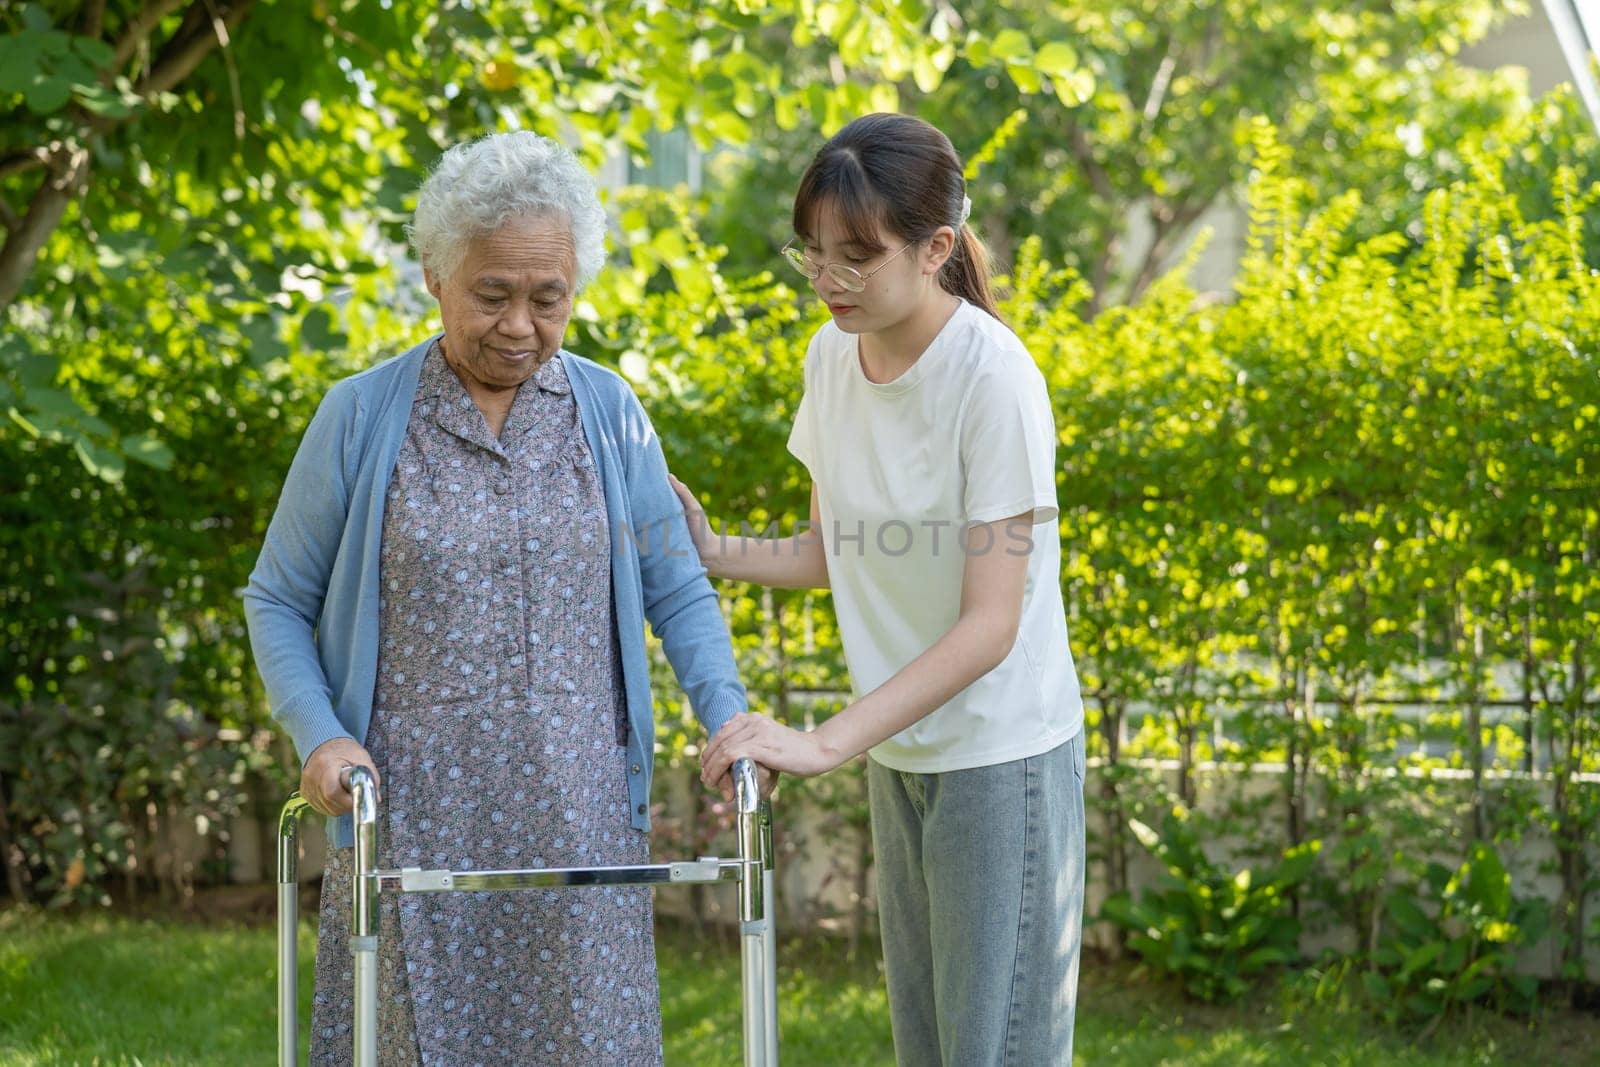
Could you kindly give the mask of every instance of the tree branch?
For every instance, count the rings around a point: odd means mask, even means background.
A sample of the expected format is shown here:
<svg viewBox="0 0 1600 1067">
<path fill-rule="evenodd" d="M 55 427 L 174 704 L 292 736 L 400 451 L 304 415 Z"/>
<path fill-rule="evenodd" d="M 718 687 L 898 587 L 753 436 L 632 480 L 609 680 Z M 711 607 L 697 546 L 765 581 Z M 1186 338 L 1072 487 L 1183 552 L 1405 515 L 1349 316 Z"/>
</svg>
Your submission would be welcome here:
<svg viewBox="0 0 1600 1067">
<path fill-rule="evenodd" d="M 1154 283 L 1176 243 L 1181 240 L 1191 226 L 1211 205 L 1222 191 L 1218 188 L 1203 196 L 1196 197 L 1175 209 L 1167 211 L 1155 219 L 1155 235 L 1142 260 L 1141 264 L 1124 297 L 1124 302 L 1132 303 Z"/>
<path fill-rule="evenodd" d="M 1116 204 L 1116 192 L 1108 173 L 1095 156 L 1093 147 L 1087 135 L 1077 121 L 1069 113 L 1067 120 L 1068 148 L 1074 160 L 1087 179 L 1093 192 L 1110 204 Z"/>
<path fill-rule="evenodd" d="M 90 154 L 85 146 L 58 142 L 51 151 L 50 173 L 36 191 L 26 215 L 16 227 L 9 229 L 4 246 L 0 248 L 0 311 L 9 306 L 23 287 L 37 259 L 39 251 L 57 226 L 68 204 L 81 195 L 86 186 L 90 165 Z"/>
<path fill-rule="evenodd" d="M 1208 19 L 1197 69 L 1209 69 L 1215 60 L 1218 52 L 1218 46 L 1221 40 L 1221 19 L 1219 14 L 1214 11 Z"/>
<path fill-rule="evenodd" d="M 0 311 L 11 304 L 26 283 L 42 247 L 59 224 L 68 204 L 82 195 L 87 186 L 91 160 L 87 145 L 77 142 L 57 142 L 34 153 L 51 171 L 35 192 L 25 216 L 14 226 L 8 226 L 5 243 L 0 248 Z M 210 0 L 195 0 L 182 24 L 195 27 L 187 36 L 180 34 L 168 41 L 135 88 L 142 97 L 150 98 L 180 84 L 212 50 L 225 43 L 253 6 L 255 0 L 239 0 L 215 18 L 205 16 Z M 176 9 L 183 0 L 159 0 L 140 12 L 125 28 L 116 48 L 120 66 L 138 48 L 162 17 Z M 79 115 L 84 132 L 103 133 L 125 120 Z M 16 154 L 1 161 L 0 177 L 23 172 L 37 165 Z"/>
<path fill-rule="evenodd" d="M 1168 49 L 1164 55 L 1153 78 L 1142 112 L 1143 126 L 1147 129 L 1152 125 L 1159 114 L 1177 64 L 1177 59 L 1173 44 L 1169 44 Z"/>
<path fill-rule="evenodd" d="M 0 198 L 0 227 L 9 232 L 14 231 L 20 223 L 20 218 L 15 211 L 4 198 Z"/>
<path fill-rule="evenodd" d="M 0 180 L 16 176 L 44 166 L 48 157 L 47 153 L 39 149 L 30 149 L 11 153 L 0 158 Z"/>
<path fill-rule="evenodd" d="M 135 91 L 141 96 L 148 98 L 169 90 L 188 77 L 204 58 L 239 25 L 252 7 L 255 0 L 242 0 L 222 14 L 221 27 L 228 32 L 219 32 L 218 28 L 204 22 L 186 38 L 175 37 L 166 44 L 144 77 L 135 85 Z M 200 0 L 199 6 L 204 6 L 204 0 Z"/>
<path fill-rule="evenodd" d="M 1077 120 L 1069 113 L 1066 120 L 1067 147 L 1078 169 L 1086 179 L 1093 194 L 1109 209 L 1115 211 L 1120 207 L 1116 191 L 1108 172 L 1095 156 L 1093 144 Z M 1105 306 L 1106 290 L 1117 251 L 1117 244 L 1114 235 L 1102 244 L 1101 251 L 1087 278 L 1093 294 L 1085 311 L 1085 317 L 1092 318 Z"/>
<path fill-rule="evenodd" d="M 124 27 L 114 46 L 113 69 L 120 71 L 164 18 L 182 5 L 185 0 L 154 0 L 149 6 L 141 9 Z"/>
<path fill-rule="evenodd" d="M 323 18 L 323 23 L 330 33 L 347 45 L 365 53 L 375 65 L 397 81 L 406 83 L 413 87 L 426 92 L 442 92 L 442 86 L 428 83 L 395 66 L 382 51 L 340 25 L 331 13 Z M 435 20 L 435 29 L 439 24 L 439 20 Z"/>
<path fill-rule="evenodd" d="M 242 102 L 238 70 L 231 53 L 229 30 L 212 0 L 205 0 L 205 5 L 210 15 L 211 27 L 222 54 L 228 75 L 234 115 L 234 129 L 236 140 L 242 142 L 245 135 L 246 119 Z"/>
<path fill-rule="evenodd" d="M 1088 278 L 1092 294 L 1083 315 L 1084 319 L 1094 319 L 1105 306 L 1112 268 L 1121 250 L 1122 242 L 1114 227 L 1108 227 L 1106 240 L 1102 241 L 1100 254 L 1096 258 Z"/>
<path fill-rule="evenodd" d="M 210 5 L 198 1 L 191 4 L 185 11 L 179 26 L 168 41 L 186 39 L 194 35 L 203 28 L 208 20 Z"/>
<path fill-rule="evenodd" d="M 105 0 L 93 0 L 86 7 L 83 14 L 83 20 L 79 31 L 82 36 L 94 39 L 99 39 L 104 31 Z"/>
</svg>

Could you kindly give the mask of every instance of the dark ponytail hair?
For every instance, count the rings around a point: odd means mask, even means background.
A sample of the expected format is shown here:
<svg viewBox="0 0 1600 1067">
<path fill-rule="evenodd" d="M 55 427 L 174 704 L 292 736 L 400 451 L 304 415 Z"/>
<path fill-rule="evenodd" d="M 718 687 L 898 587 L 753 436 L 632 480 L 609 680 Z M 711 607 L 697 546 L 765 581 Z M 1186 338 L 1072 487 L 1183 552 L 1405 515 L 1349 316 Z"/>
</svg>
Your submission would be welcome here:
<svg viewBox="0 0 1600 1067">
<path fill-rule="evenodd" d="M 816 214 L 825 204 L 836 211 L 849 239 L 873 255 L 887 250 L 877 238 L 878 225 L 912 243 L 927 241 L 943 225 L 956 230 L 955 247 L 938 274 L 943 289 L 1000 318 L 989 282 L 990 262 L 985 246 L 963 219 L 966 190 L 962 163 L 948 137 L 930 124 L 908 115 L 878 113 L 857 118 L 832 137 L 819 151 L 803 175 L 795 199 L 792 228 L 802 238 L 814 237 Z"/>
</svg>

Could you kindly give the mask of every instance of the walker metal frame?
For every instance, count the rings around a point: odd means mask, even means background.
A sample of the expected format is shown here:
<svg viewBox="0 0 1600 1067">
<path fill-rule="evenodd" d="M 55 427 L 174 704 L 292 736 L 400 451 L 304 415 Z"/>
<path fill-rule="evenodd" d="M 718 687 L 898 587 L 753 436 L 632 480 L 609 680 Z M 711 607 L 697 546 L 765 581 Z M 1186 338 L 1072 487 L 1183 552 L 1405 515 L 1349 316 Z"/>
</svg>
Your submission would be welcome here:
<svg viewBox="0 0 1600 1067">
<path fill-rule="evenodd" d="M 379 893 L 467 892 L 606 885 L 700 884 L 732 880 L 738 883 L 743 997 L 743 1042 L 745 1067 L 777 1067 L 776 960 L 773 912 L 774 860 L 770 804 L 760 798 L 757 772 L 751 760 L 741 758 L 733 766 L 736 813 L 737 859 L 703 857 L 696 860 L 628 866 L 470 871 L 377 868 L 377 803 L 374 777 L 366 767 L 349 767 L 340 777 L 354 800 L 354 865 L 350 948 L 354 957 L 354 1067 L 376 1067 L 378 910 Z M 280 1067 L 296 1067 L 298 1060 L 298 826 L 311 804 L 296 791 L 281 808 L 278 831 L 278 1042 Z"/>
</svg>

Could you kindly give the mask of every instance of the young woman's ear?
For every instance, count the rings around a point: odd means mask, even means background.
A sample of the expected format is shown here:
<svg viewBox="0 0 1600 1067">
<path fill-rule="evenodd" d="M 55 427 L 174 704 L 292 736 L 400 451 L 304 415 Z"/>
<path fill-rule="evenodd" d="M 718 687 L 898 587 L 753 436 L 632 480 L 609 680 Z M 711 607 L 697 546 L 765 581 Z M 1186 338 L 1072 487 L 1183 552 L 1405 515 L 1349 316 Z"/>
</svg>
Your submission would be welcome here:
<svg viewBox="0 0 1600 1067">
<path fill-rule="evenodd" d="M 936 275 L 953 253 L 955 247 L 956 233 L 954 229 L 948 226 L 942 226 L 928 240 L 927 254 L 924 263 L 925 273 Z"/>
</svg>

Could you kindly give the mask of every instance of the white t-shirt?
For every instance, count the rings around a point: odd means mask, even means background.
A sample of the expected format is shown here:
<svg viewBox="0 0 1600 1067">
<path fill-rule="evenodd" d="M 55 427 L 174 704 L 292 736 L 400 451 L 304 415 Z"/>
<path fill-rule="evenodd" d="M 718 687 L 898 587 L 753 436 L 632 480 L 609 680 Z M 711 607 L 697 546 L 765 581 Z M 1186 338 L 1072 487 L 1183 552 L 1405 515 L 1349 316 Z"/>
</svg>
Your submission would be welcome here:
<svg viewBox="0 0 1600 1067">
<path fill-rule="evenodd" d="M 934 773 L 996 764 L 1046 752 L 1080 732 L 1084 718 L 1060 588 L 1053 417 L 1043 376 L 1016 335 L 984 311 L 964 301 L 917 362 L 895 381 L 881 384 L 868 380 L 860 364 L 858 338 L 828 322 L 813 337 L 805 360 L 804 394 L 787 447 L 809 470 L 817 488 L 830 584 L 854 691 L 858 697 L 879 687 L 943 636 L 957 622 L 966 556 L 986 551 L 1018 551 L 1033 541 L 1018 637 L 1007 659 L 940 708 L 870 751 L 883 766 L 910 773 Z M 1007 528 L 992 546 L 980 535 L 967 537 L 967 527 L 1030 512 L 1033 524 Z"/>
</svg>

